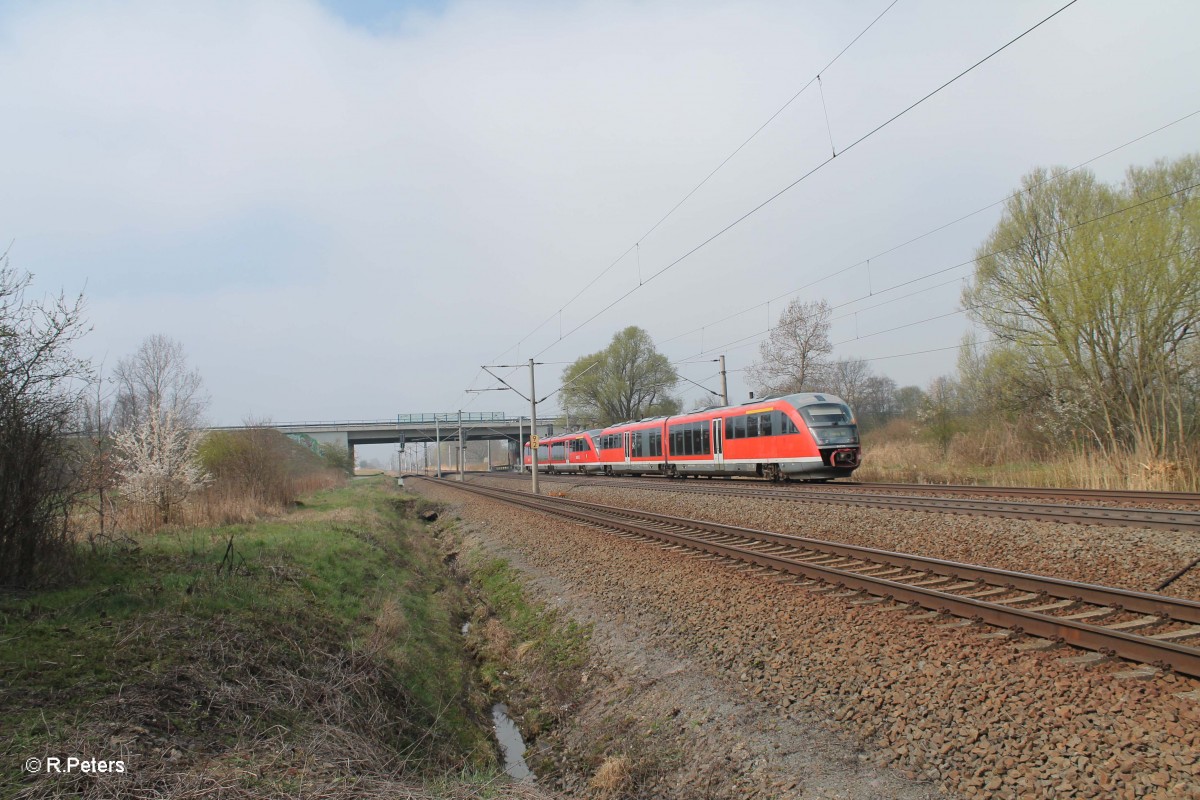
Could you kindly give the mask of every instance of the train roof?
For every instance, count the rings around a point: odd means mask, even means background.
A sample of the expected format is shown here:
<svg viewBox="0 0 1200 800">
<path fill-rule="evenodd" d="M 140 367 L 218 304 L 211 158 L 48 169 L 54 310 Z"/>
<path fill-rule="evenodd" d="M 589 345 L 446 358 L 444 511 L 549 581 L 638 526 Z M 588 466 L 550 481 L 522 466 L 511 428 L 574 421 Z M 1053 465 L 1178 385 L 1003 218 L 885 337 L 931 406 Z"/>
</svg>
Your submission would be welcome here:
<svg viewBox="0 0 1200 800">
<path fill-rule="evenodd" d="M 587 432 L 594 435 L 604 431 L 672 419 L 727 410 L 736 410 L 749 406 L 777 402 L 784 402 L 798 408 L 819 403 L 836 403 L 847 405 L 841 398 L 831 393 L 821 392 L 802 392 L 798 393 L 780 394 L 749 400 L 739 404 L 726 406 L 711 406 L 676 415 L 650 417 L 637 420 L 632 420 L 616 423 L 606 428 Z"/>
</svg>

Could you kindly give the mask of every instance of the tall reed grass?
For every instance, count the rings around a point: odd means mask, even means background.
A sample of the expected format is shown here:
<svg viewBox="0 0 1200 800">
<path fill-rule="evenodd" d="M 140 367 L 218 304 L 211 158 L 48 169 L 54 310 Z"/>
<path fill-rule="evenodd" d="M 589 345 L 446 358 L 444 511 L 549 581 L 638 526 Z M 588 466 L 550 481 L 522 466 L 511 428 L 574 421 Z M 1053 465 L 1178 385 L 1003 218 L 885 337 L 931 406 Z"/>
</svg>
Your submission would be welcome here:
<svg viewBox="0 0 1200 800">
<path fill-rule="evenodd" d="M 1178 491 L 1200 491 L 1200 454 L 1194 449 L 1169 460 L 1156 459 L 1131 448 L 1106 451 L 1081 446 L 1057 447 L 1030 440 L 1015 424 L 999 421 L 955 433 L 945 448 L 929 438 L 916 421 L 898 420 L 863 437 L 863 464 L 855 473 L 855 478 L 866 481 L 1143 490 Z"/>
</svg>

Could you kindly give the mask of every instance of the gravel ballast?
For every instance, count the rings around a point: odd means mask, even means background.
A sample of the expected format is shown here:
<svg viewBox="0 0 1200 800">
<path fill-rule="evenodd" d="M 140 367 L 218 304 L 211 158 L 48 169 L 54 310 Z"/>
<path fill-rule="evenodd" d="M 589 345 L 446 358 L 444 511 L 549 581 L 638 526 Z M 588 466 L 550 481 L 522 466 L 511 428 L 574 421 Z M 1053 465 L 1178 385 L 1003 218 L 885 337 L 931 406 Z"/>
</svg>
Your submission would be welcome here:
<svg viewBox="0 0 1200 800">
<path fill-rule="evenodd" d="M 1023 652 L 1006 640 L 979 638 L 991 629 L 949 628 L 907 618 L 905 612 L 850 606 L 846 600 L 776 582 L 776 577 L 738 570 L 416 480 L 417 490 L 453 504 L 478 535 L 513 554 L 532 579 L 560 586 L 564 605 L 613 626 L 613 636 L 641 647 L 648 672 L 666 674 L 661 658 L 677 659 L 683 668 L 651 684 L 664 693 L 662 713 L 692 721 L 710 716 L 712 703 L 691 702 L 686 686 L 665 689 L 681 675 L 705 682 L 704 691 L 735 691 L 745 709 L 717 725 L 723 735 L 740 737 L 752 778 L 737 785 L 746 797 L 920 797 L 924 791 L 971 797 L 1200 797 L 1200 703 L 1179 693 L 1196 690 L 1200 683 L 1168 674 L 1137 681 L 1114 676 L 1128 666 L 1116 662 L 1088 669 L 1061 662 L 1075 651 Z M 908 512 L 580 487 L 569 490 L 572 498 L 799 534 L 1140 589 L 1178 568 L 1189 547 L 1179 534 Z M 825 754 L 807 770 L 839 777 L 807 782 L 771 745 L 783 741 L 801 752 L 806 737 L 825 736 Z M 687 758 L 712 748 L 682 748 L 683 765 L 665 774 L 657 797 L 697 796 L 675 782 L 700 774 Z M 648 715 L 658 702 L 634 680 L 628 701 Z M 735 783 L 717 783 L 705 796 L 736 796 Z M 867 775 L 848 762 L 888 769 Z M 586 714 L 573 732 L 586 738 Z M 556 493 L 569 489 L 549 483 L 546 488 Z"/>
</svg>

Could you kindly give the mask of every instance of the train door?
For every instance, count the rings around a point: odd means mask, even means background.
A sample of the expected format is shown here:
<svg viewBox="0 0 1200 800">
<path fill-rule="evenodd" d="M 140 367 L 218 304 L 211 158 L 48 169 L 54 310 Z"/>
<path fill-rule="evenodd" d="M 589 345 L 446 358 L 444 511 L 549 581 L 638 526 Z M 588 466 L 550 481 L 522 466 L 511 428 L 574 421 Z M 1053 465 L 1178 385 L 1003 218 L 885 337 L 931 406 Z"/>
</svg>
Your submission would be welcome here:
<svg viewBox="0 0 1200 800">
<path fill-rule="evenodd" d="M 624 461 L 627 469 L 631 463 L 631 450 L 632 434 L 629 432 L 622 433 L 624 445 Z"/>
<path fill-rule="evenodd" d="M 712 449 L 715 468 L 719 472 L 723 467 L 723 420 L 718 418 L 712 421 Z"/>
</svg>

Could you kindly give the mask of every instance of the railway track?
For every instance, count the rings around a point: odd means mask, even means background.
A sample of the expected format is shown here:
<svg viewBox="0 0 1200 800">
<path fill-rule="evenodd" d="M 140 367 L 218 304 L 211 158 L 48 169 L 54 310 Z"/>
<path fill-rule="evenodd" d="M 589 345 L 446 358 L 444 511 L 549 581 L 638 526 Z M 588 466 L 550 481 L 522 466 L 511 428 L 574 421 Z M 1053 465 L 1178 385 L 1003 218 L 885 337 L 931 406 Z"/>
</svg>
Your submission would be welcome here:
<svg viewBox="0 0 1200 800">
<path fill-rule="evenodd" d="M 798 578 L 797 584 L 843 596 L 856 605 L 875 605 L 891 610 L 912 610 L 914 619 L 961 618 L 954 626 L 987 624 L 1008 630 L 987 635 L 1037 637 L 1024 645 L 1030 649 L 1069 645 L 1093 652 L 1069 660 L 1084 665 L 1119 658 L 1200 678 L 1200 602 L 1100 586 L 832 542 L 699 521 L 522 492 L 442 480 L 439 484 L 612 531 L 629 538 L 656 542 L 669 549 L 694 552 L 710 559 L 732 562 Z"/>
<path fill-rule="evenodd" d="M 769 484 L 752 484 L 748 481 L 696 481 L 630 478 L 610 478 L 600 479 L 578 478 L 574 485 L 637 489 L 682 493 L 690 492 L 710 495 L 816 503 L 829 503 L 879 508 L 989 516 L 1080 524 L 1163 529 L 1179 531 L 1200 531 L 1200 511 L 1177 509 L 1141 508 L 1022 502 L 1001 500 L 877 493 L 872 491 L 856 491 L 857 487 L 833 490 Z"/>
<path fill-rule="evenodd" d="M 949 495 L 977 495 L 999 497 L 1019 497 L 1042 498 L 1067 501 L 1093 501 L 1139 504 L 1200 506 L 1200 493 L 1133 490 L 1066 489 L 1037 487 L 1004 487 L 990 486 L 847 482 L 823 484 L 821 490 L 840 491 L 846 488 L 869 491 L 898 492 Z"/>
</svg>

